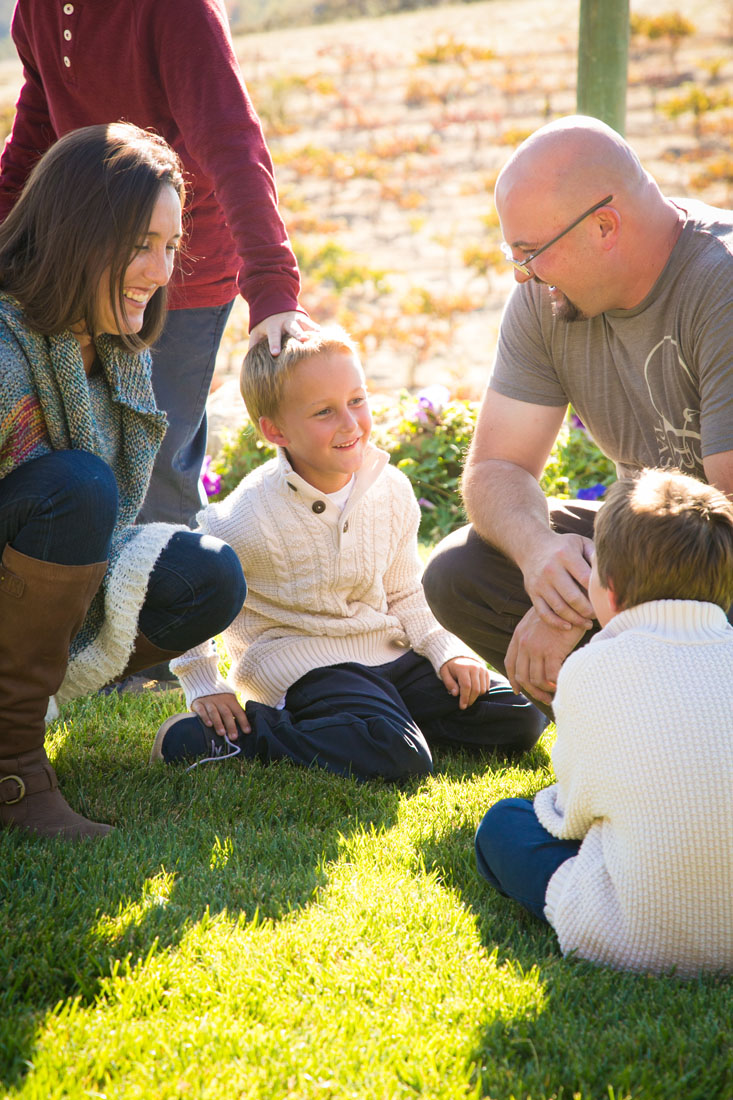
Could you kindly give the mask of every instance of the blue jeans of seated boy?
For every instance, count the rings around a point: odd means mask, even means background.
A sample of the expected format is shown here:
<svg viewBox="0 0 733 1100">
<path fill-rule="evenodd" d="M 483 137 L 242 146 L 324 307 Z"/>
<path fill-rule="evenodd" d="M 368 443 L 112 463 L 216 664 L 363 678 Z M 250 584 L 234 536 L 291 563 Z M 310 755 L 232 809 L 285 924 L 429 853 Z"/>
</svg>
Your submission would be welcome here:
<svg viewBox="0 0 733 1100">
<path fill-rule="evenodd" d="M 381 777 L 393 781 L 432 772 L 431 744 L 440 743 L 511 753 L 523 752 L 534 746 L 546 723 L 544 716 L 521 696 L 516 696 L 503 678 L 465 710 L 460 710 L 457 698 L 449 693 L 427 659 L 411 650 L 394 661 L 374 667 L 353 663 L 315 669 L 299 679 L 287 692 L 283 711 L 250 701 L 245 709 L 253 732 L 239 736 L 243 756 L 269 761 L 286 758 L 305 766 L 315 765 L 336 773 L 362 779 Z"/>
<path fill-rule="evenodd" d="M 0 557 L 7 543 L 29 557 L 64 565 L 87 565 L 107 558 L 117 515 L 118 493 L 116 481 L 110 467 L 94 454 L 76 450 L 59 451 L 30 460 L 0 479 Z M 225 629 L 240 610 L 247 590 L 237 556 L 226 543 L 190 532 L 176 532 L 158 559 L 150 577 L 138 625 L 147 638 L 162 649 L 184 651 Z"/>
<path fill-rule="evenodd" d="M 477 830 L 475 841 L 476 859 L 479 872 L 500 893 L 517 901 L 542 921 L 546 921 L 544 909 L 547 886 L 553 874 L 565 861 L 576 856 L 582 842 L 555 838 L 541 824 L 535 814 L 532 801 L 518 798 L 500 800 L 486 813 Z"/>
</svg>

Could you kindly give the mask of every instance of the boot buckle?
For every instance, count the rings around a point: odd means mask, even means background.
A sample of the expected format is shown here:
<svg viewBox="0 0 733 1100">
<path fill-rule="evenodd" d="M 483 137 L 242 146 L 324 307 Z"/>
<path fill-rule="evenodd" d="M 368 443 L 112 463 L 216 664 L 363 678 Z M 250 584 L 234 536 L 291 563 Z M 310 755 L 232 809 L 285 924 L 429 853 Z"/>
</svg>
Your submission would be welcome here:
<svg viewBox="0 0 733 1100">
<path fill-rule="evenodd" d="M 13 774 L 0 777 L 0 784 L 9 781 L 15 781 L 19 787 L 19 793 L 17 797 L 13 798 L 9 798 L 0 796 L 0 802 L 6 805 L 11 805 L 19 802 L 26 796 L 26 788 L 24 780 L 18 775 Z"/>
</svg>

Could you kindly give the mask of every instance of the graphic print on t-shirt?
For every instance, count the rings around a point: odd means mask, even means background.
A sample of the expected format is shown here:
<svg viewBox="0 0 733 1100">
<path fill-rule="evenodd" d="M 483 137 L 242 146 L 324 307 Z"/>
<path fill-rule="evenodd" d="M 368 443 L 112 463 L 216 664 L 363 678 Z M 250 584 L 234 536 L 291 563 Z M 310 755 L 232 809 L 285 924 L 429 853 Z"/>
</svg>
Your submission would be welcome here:
<svg viewBox="0 0 733 1100">
<path fill-rule="evenodd" d="M 687 365 L 680 356 L 677 342 L 670 336 L 665 336 L 651 351 L 645 363 L 644 374 L 651 404 L 659 418 L 659 423 L 654 427 L 659 450 L 659 467 L 674 466 L 695 477 L 702 464 L 700 421 L 700 405 L 698 389 Z M 675 424 L 669 417 L 673 415 L 682 419 Z"/>
</svg>

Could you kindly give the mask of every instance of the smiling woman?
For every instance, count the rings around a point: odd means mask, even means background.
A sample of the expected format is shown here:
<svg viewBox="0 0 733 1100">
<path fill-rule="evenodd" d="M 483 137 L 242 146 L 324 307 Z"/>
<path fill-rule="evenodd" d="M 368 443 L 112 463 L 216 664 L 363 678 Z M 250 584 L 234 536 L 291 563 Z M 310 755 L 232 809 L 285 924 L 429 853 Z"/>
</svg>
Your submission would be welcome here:
<svg viewBox="0 0 733 1100">
<path fill-rule="evenodd" d="M 183 179 L 177 155 L 161 138 L 126 123 L 83 128 L 65 136 L 42 157 L 0 232 L 0 553 L 0 822 L 46 836 L 75 837 L 105 834 L 110 826 L 94 824 L 72 811 L 60 794 L 44 749 L 44 720 L 51 696 L 60 702 L 97 689 L 113 679 L 174 656 L 224 629 L 241 607 L 246 590 L 238 560 L 226 544 L 168 524 L 135 525 L 167 423 L 153 396 L 148 347 L 163 329 L 167 289 L 180 241 Z"/>
<path fill-rule="evenodd" d="M 166 286 L 171 277 L 182 234 L 181 221 L 181 197 L 172 184 L 161 184 L 148 226 L 142 241 L 135 249 L 122 275 L 121 286 L 117 288 L 119 300 L 113 295 L 109 268 L 103 274 L 95 305 L 94 331 L 122 334 L 139 333 L 143 329 L 147 307 L 156 292 Z M 82 335 L 83 354 L 88 362 L 93 362 L 93 335 L 81 327 L 76 336 Z"/>
</svg>

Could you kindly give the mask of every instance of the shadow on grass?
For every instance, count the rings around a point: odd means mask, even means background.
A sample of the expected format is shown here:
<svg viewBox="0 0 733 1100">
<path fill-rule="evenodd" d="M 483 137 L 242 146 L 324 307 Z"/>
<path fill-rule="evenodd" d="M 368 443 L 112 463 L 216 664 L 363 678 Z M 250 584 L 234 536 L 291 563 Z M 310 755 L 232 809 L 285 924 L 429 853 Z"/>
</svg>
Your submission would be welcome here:
<svg viewBox="0 0 733 1100">
<path fill-rule="evenodd" d="M 553 929 L 489 887 L 477 873 L 474 854 L 474 827 L 467 825 L 419 844 L 424 863 L 474 916 L 481 942 L 489 953 L 497 952 L 497 964 L 522 977 L 534 969 L 539 979 L 540 997 L 509 1021 L 498 1015 L 481 1022 L 467 1072 L 477 1086 L 477 1095 L 506 1100 L 512 1097 L 530 1097 L 535 1100 L 709 1100 L 733 1097 L 733 1053 L 729 1040 L 733 1023 L 733 981 L 708 976 L 688 983 L 669 977 L 622 973 L 561 955 Z M 447 754 L 443 770 L 466 774 L 466 759 Z M 514 791 L 520 798 L 532 796 L 529 777 L 527 790 Z"/>
<path fill-rule="evenodd" d="M 236 762 L 202 767 L 192 772 L 146 763 L 152 734 L 160 720 L 177 708 L 157 698 L 147 702 L 85 700 L 70 709 L 70 732 L 58 734 L 51 744 L 62 790 L 75 809 L 118 827 L 107 839 L 69 844 L 0 832 L 0 971 L 4 975 L 0 995 L 0 1080 L 7 1089 L 19 1083 L 31 1064 L 38 1028 L 56 1003 L 76 997 L 90 1004 L 119 959 L 134 961 L 177 945 L 188 930 L 208 914 L 276 921 L 307 905 L 326 881 L 325 866 L 338 856 L 339 836 L 361 826 L 390 827 L 396 820 L 400 790 L 381 784 L 361 784 L 317 771 L 305 772 L 286 763 L 267 767 Z"/>
</svg>

